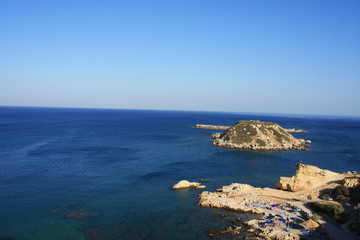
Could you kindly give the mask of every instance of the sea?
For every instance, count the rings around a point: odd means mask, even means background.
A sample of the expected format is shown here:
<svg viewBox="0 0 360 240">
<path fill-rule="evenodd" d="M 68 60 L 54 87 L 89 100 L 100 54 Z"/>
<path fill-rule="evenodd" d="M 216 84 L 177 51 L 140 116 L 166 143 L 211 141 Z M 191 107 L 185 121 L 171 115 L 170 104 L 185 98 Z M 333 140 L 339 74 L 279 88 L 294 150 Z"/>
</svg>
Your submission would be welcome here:
<svg viewBox="0 0 360 240">
<path fill-rule="evenodd" d="M 210 179 L 205 184 L 208 191 L 213 191 L 222 186 L 236 182 L 250 184 L 257 187 L 273 187 L 281 176 L 292 176 L 295 171 L 295 164 L 301 162 L 338 172 L 349 171 L 360 171 L 360 117 L 265 114 L 182 111 L 89 109 L 13 107 L 0 107 L 0 240 L 31 240 L 158 239 L 209 239 L 209 230 L 228 226 L 230 220 L 236 217 L 247 220 L 258 216 L 219 209 L 205 208 L 198 206 L 198 195 L 202 190 L 187 189 L 183 190 L 172 190 L 171 186 L 181 180 L 198 181 L 202 179 Z M 212 145 L 211 134 L 219 131 L 191 128 L 197 124 L 232 125 L 241 120 L 257 120 L 274 122 L 286 128 L 304 129 L 310 132 L 293 135 L 312 141 L 310 151 L 250 151 L 221 148 Z"/>
</svg>

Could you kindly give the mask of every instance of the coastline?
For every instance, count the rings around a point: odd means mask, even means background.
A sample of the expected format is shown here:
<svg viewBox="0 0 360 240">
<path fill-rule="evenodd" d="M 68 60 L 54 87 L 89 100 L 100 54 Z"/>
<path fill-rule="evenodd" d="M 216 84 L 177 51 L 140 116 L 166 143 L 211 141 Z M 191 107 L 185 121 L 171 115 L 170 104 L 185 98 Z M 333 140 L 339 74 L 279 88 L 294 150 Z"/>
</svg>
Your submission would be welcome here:
<svg viewBox="0 0 360 240">
<path fill-rule="evenodd" d="M 360 173 L 356 172 L 351 172 L 337 173 L 327 170 L 321 169 L 317 167 L 300 163 L 296 165 L 297 169 L 296 174 L 290 178 L 281 177 L 279 182 L 275 184 L 276 188 L 258 188 L 247 184 L 233 183 L 222 187 L 213 192 L 205 191 L 199 194 L 199 206 L 204 207 L 221 208 L 237 212 L 257 214 L 261 218 L 236 223 L 231 227 L 221 230 L 214 230 L 210 231 L 209 236 L 224 234 L 238 235 L 246 233 L 245 239 L 249 239 L 252 237 L 259 237 L 267 239 L 290 240 L 299 240 L 311 235 L 322 236 L 322 239 L 342 239 L 338 236 L 343 236 L 350 240 L 357 239 L 356 233 L 349 231 L 349 226 L 353 219 L 349 219 L 343 224 L 341 228 L 327 217 L 323 216 L 319 217 L 314 209 L 315 204 L 337 206 L 341 209 L 343 204 L 351 206 L 349 202 L 340 202 L 329 199 L 325 201 L 322 197 L 325 196 L 323 192 L 332 191 L 342 186 L 354 187 L 360 183 Z M 191 183 L 186 181 L 188 184 L 180 188 L 194 188 L 200 184 L 195 182 Z M 184 180 L 173 186 L 173 189 L 179 189 L 178 184 L 184 182 Z"/>
<path fill-rule="evenodd" d="M 332 190 L 343 184 L 354 185 L 359 184 L 360 180 L 360 173 L 355 172 L 335 173 L 327 170 L 323 170 L 311 165 L 297 164 L 297 170 L 295 175 L 291 178 L 280 178 L 279 182 L 274 185 L 281 189 L 267 188 L 257 188 L 247 184 L 233 183 L 218 189 L 214 192 L 205 191 L 199 194 L 199 205 L 203 207 L 225 208 L 229 210 L 262 215 L 260 219 L 252 220 L 242 223 L 250 228 L 250 232 L 254 233 L 258 237 L 268 237 L 272 239 L 290 239 L 297 240 L 311 234 L 321 234 L 325 230 L 329 238 L 324 239 L 341 239 L 340 236 L 346 237 L 346 239 L 358 239 L 356 232 L 350 232 L 348 228 L 334 225 L 330 219 L 322 217 L 315 222 L 311 218 L 317 214 L 313 208 L 313 204 L 318 203 L 333 204 L 339 206 L 343 204 L 349 205 L 349 203 L 341 203 L 331 200 L 325 201 L 320 198 L 324 190 Z M 300 188 L 293 191 L 285 191 L 296 187 L 290 188 L 291 184 Z M 352 222 L 353 218 L 346 222 Z M 306 227 L 310 224 L 313 227 Z"/>
</svg>

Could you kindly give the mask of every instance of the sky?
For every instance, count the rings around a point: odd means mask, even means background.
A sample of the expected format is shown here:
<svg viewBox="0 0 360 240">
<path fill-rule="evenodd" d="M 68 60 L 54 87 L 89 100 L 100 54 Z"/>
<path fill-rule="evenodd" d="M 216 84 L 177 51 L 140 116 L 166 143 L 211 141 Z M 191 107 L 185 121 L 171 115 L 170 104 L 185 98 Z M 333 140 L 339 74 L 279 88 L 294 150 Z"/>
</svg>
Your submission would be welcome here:
<svg viewBox="0 0 360 240">
<path fill-rule="evenodd" d="M 149 0 L 113 1 L 69 0 L 55 1 L 1 0 L 0 5 L 0 106 L 27 106 L 184 110 L 274 113 L 349 115 L 360 116 L 360 0 L 293 0 Z"/>
</svg>

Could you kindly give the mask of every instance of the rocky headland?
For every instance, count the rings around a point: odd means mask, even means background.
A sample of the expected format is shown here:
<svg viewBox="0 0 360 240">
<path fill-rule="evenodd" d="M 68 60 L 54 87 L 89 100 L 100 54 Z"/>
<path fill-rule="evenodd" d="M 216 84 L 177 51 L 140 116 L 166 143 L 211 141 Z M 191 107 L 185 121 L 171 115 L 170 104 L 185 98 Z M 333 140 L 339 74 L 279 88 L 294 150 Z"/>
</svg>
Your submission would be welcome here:
<svg viewBox="0 0 360 240">
<path fill-rule="evenodd" d="M 231 127 L 229 126 L 213 125 L 199 124 L 195 124 L 197 125 L 193 126 L 193 128 L 205 129 L 216 130 L 225 130 Z"/>
<path fill-rule="evenodd" d="M 347 232 L 338 226 L 328 221 L 324 218 L 315 219 L 317 223 L 309 218 L 316 215 L 312 207 L 315 204 L 325 205 L 329 204 L 339 209 L 343 203 L 333 201 L 329 199 L 325 201 L 321 199 L 325 192 L 333 191 L 341 187 L 348 185 L 354 187 L 359 185 L 360 174 L 352 172 L 348 172 L 340 174 L 328 170 L 324 170 L 314 166 L 302 164 L 297 164 L 297 168 L 295 176 L 288 178 L 281 178 L 276 187 L 281 189 L 263 188 L 257 188 L 246 184 L 234 183 L 223 187 L 213 192 L 205 191 L 199 195 L 199 205 L 205 207 L 225 208 L 235 211 L 247 212 L 261 215 L 261 219 L 256 219 L 243 223 L 246 226 L 258 237 L 266 239 L 299 239 L 317 231 L 325 232 L 328 236 L 331 235 L 336 239 L 342 235 L 347 239 L 357 239 L 354 233 Z M 346 206 L 351 206 L 350 202 L 346 202 Z M 327 233 L 321 226 L 326 227 Z M 345 221 L 354 221 L 351 218 Z"/>
<path fill-rule="evenodd" d="M 276 183 L 275 188 L 283 190 L 297 192 L 297 191 L 306 190 L 310 189 L 315 188 L 324 184 L 336 183 L 344 179 L 345 175 L 334 172 L 327 170 L 321 169 L 315 166 L 302 164 L 296 164 L 296 174 L 292 177 L 280 177 L 280 182 Z"/>
<path fill-rule="evenodd" d="M 291 128 L 293 129 L 284 129 L 289 133 L 308 133 L 308 131 L 301 129 L 297 129 Z"/>
<path fill-rule="evenodd" d="M 212 135 L 213 139 L 213 144 L 217 146 L 231 148 L 255 150 L 289 150 L 293 149 L 300 150 L 308 150 L 311 142 L 310 140 L 299 139 L 290 134 L 287 130 L 275 123 L 269 122 L 263 122 L 255 120 L 251 120 L 249 121 L 240 121 L 234 125 L 228 128 L 221 133 L 216 133 Z M 304 132 L 304 130 L 298 130 L 292 129 L 289 131 L 294 132 L 299 131 Z"/>
</svg>

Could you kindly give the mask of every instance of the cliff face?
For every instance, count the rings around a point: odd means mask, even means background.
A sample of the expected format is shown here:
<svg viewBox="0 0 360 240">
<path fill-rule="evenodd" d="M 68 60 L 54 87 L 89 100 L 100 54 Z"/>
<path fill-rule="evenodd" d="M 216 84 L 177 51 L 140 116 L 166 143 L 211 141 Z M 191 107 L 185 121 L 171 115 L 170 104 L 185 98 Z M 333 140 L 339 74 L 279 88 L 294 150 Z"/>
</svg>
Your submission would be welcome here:
<svg viewBox="0 0 360 240">
<path fill-rule="evenodd" d="M 274 186 L 279 189 L 296 192 L 297 191 L 305 190 L 319 186 L 332 181 L 336 181 L 343 178 L 342 174 L 336 173 L 328 170 L 324 170 L 319 168 L 315 166 L 302 164 L 296 164 L 296 175 L 290 178 L 288 177 L 280 177 L 280 181 Z"/>
<path fill-rule="evenodd" d="M 298 139 L 293 136 L 287 132 L 288 131 L 275 123 L 267 122 L 256 121 L 250 120 L 252 121 L 240 121 L 233 126 L 220 133 L 213 134 L 213 144 L 217 146 L 232 148 L 246 149 L 257 150 L 289 150 L 291 149 L 306 150 L 306 146 L 311 142 L 302 139 Z"/>
</svg>

